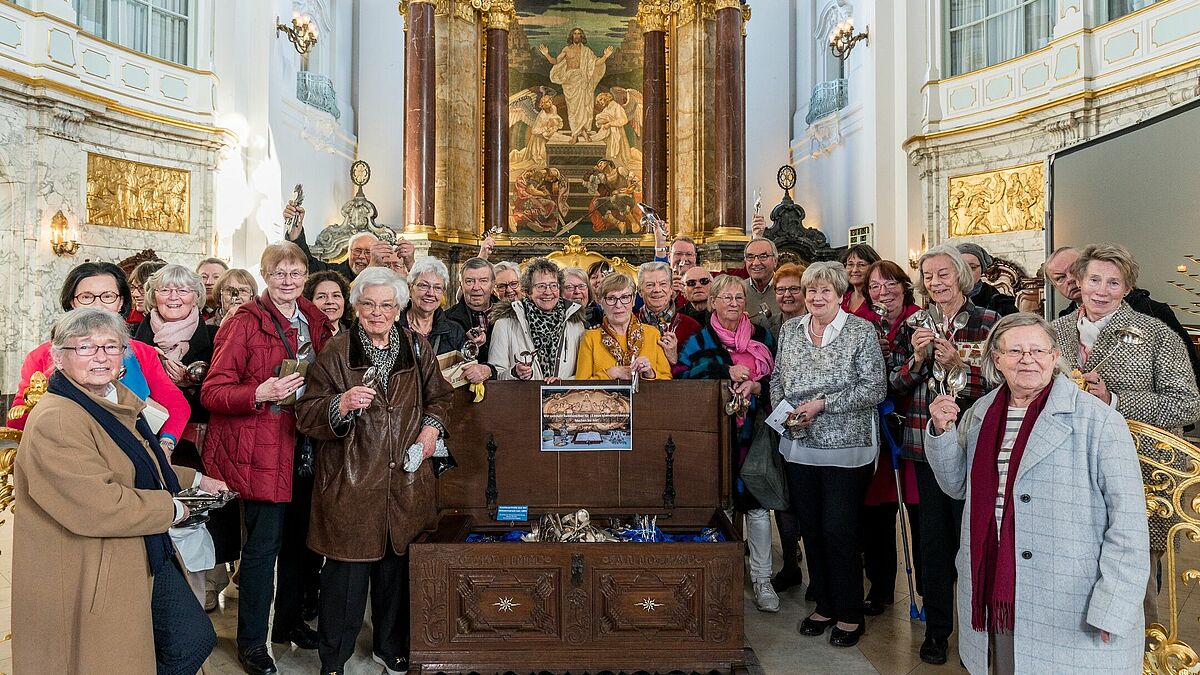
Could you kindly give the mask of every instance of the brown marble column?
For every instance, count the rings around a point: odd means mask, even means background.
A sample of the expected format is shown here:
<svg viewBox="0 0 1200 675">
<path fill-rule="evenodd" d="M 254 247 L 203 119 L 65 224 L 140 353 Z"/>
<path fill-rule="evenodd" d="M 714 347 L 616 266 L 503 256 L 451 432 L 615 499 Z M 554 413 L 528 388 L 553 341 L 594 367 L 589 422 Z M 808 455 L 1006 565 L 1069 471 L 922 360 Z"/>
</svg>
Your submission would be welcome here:
<svg viewBox="0 0 1200 675">
<path fill-rule="evenodd" d="M 509 106 L 508 47 L 509 27 L 515 16 L 512 1 L 492 2 L 484 15 L 486 26 L 485 73 L 485 128 L 483 153 L 484 165 L 484 223 L 485 231 L 495 228 L 507 233 L 509 206 Z"/>
<path fill-rule="evenodd" d="M 739 0 L 718 0 L 715 4 L 716 32 L 715 69 L 716 89 L 715 111 L 716 139 L 715 191 L 714 198 L 716 221 L 712 234 L 719 237 L 740 236 L 745 235 L 745 109 L 743 13 Z"/>
<path fill-rule="evenodd" d="M 667 213 L 667 93 L 666 68 L 666 32 L 669 20 L 667 3 L 642 1 L 637 18 L 642 27 L 644 43 L 643 80 L 643 103 L 644 107 L 642 144 L 643 162 L 643 190 L 645 202 L 665 217 Z"/>
<path fill-rule="evenodd" d="M 434 231 L 435 148 L 435 130 L 436 95 L 434 37 L 434 4 L 432 0 L 408 0 L 406 17 L 407 25 L 405 49 L 406 69 L 405 108 L 405 221 L 405 233 L 428 233 Z"/>
</svg>

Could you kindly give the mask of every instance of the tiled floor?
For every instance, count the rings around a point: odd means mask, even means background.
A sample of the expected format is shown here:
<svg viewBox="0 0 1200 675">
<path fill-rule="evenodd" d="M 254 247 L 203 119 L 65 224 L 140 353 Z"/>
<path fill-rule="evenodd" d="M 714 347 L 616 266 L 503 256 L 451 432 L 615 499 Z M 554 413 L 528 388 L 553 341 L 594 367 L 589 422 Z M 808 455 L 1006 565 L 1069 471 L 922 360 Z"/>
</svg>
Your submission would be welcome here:
<svg viewBox="0 0 1200 675">
<path fill-rule="evenodd" d="M 748 590 L 745 596 L 746 632 L 748 644 L 753 649 L 751 673 L 767 675 L 791 675 L 799 673 L 832 673 L 902 675 L 949 675 L 966 672 L 957 665 L 955 638 L 951 639 L 951 663 L 944 666 L 930 666 L 921 662 L 918 653 L 924 634 L 923 624 L 909 619 L 909 602 L 904 572 L 899 569 L 896 602 L 882 616 L 868 618 L 867 632 L 856 649 L 838 649 L 828 645 L 827 638 L 803 637 L 796 632 L 796 624 L 812 611 L 813 605 L 804 601 L 802 587 L 781 595 L 781 611 L 776 614 L 760 613 L 754 607 Z M 234 643 L 237 600 L 235 590 L 222 599 L 222 606 L 211 615 L 219 637 L 218 646 L 209 662 L 206 672 L 233 675 L 242 673 L 236 659 Z M 6 524 L 0 525 L 0 565 L 0 635 L 8 634 L 10 626 L 12 515 L 5 513 Z M 1180 636 L 1190 644 L 1200 647 L 1200 596 L 1193 583 L 1180 588 Z M 315 652 L 271 646 L 282 674 L 317 673 L 319 664 Z M 370 627 L 368 622 L 360 636 L 356 654 L 347 667 L 347 675 L 379 675 L 381 668 L 370 659 Z M 12 675 L 10 642 L 0 642 L 0 672 Z M 1200 568 L 1200 553 L 1192 547 L 1191 554 L 1181 560 L 1181 568 Z M 1166 592 L 1159 598 L 1163 614 L 1168 610 Z"/>
</svg>

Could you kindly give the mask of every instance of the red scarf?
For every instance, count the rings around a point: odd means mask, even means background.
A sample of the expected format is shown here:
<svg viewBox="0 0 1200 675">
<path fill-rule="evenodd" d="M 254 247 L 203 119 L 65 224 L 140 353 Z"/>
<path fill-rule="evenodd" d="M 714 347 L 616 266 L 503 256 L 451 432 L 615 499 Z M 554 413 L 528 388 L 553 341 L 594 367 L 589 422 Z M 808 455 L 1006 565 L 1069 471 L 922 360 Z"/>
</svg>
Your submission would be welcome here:
<svg viewBox="0 0 1200 675">
<path fill-rule="evenodd" d="M 1029 436 L 1044 407 L 1053 386 L 1053 381 L 1031 402 L 1026 412 L 1009 459 L 1001 526 L 998 534 L 995 513 L 995 499 L 999 486 L 997 460 L 1004 434 L 1010 399 L 1008 384 L 1003 385 L 985 414 L 971 467 L 970 548 L 972 580 L 971 615 L 972 629 L 981 632 L 1013 633 L 1014 622 L 1016 568 L 1015 557 L 1015 530 L 1012 493 L 1014 483 Z"/>
</svg>

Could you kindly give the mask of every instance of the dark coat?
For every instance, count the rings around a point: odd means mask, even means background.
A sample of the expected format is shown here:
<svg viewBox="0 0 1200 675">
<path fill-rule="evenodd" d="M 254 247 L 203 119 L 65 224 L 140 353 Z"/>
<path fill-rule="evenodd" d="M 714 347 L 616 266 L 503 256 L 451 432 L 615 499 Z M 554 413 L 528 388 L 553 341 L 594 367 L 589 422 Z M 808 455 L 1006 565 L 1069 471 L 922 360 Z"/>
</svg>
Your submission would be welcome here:
<svg viewBox="0 0 1200 675">
<path fill-rule="evenodd" d="M 223 480 L 244 499 L 278 503 L 291 501 L 296 432 L 294 407 L 255 403 L 255 391 L 260 384 L 276 374 L 276 367 L 289 356 L 271 318 L 275 317 L 283 328 L 293 355 L 297 347 L 298 333 L 264 292 L 257 301 L 246 303 L 223 323 L 216 335 L 212 362 L 201 392 L 201 401 L 211 415 L 202 455 L 207 473 Z M 315 352 L 319 353 L 331 336 L 331 327 L 327 317 L 308 299 L 297 298 L 299 309 L 307 319 Z"/>
<path fill-rule="evenodd" d="M 329 263 L 314 256 L 307 242 L 305 234 L 302 229 L 297 239 L 293 241 L 304 253 L 308 261 L 308 273 L 311 274 L 322 271 L 333 271 L 342 274 L 349 283 L 356 278 L 356 274 L 351 270 L 348 260 L 337 263 Z"/>
<path fill-rule="evenodd" d="M 198 361 L 204 361 L 211 365 L 215 338 L 218 327 L 205 323 L 202 316 L 197 319 L 199 324 L 189 342 L 188 350 L 181 361 L 185 366 Z M 207 423 L 209 419 L 209 412 L 203 405 L 201 399 L 201 387 L 197 385 L 179 387 L 192 410 L 188 421 L 195 423 Z M 154 345 L 154 332 L 148 314 L 137 328 L 133 338 L 147 344 Z"/>
<path fill-rule="evenodd" d="M 331 427 L 330 412 L 335 397 L 361 383 L 366 370 L 371 365 L 354 327 L 331 341 L 309 374 L 306 393 L 297 405 L 298 429 L 317 443 L 315 483 L 307 544 L 313 551 L 335 560 L 357 562 L 381 560 L 388 540 L 397 554 L 403 554 L 419 533 L 433 525 L 436 515 L 434 476 L 426 460 L 414 474 L 402 470 L 407 449 L 417 440 L 427 414 L 446 427 L 453 389 L 442 377 L 432 349 L 424 337 L 402 329 L 403 342 L 388 381 L 387 398 L 380 397 L 351 423 L 348 433 L 340 437 Z"/>
<path fill-rule="evenodd" d="M 488 309 L 481 312 L 475 312 L 468 307 L 465 302 L 461 300 L 445 312 L 446 317 L 463 328 L 464 334 L 474 328 L 480 327 L 479 316 L 484 318 L 483 324 L 486 329 L 485 341 L 478 351 L 477 362 L 486 364 L 488 360 L 488 351 L 491 340 L 490 322 L 487 318 L 496 301 L 491 304 Z"/>
<path fill-rule="evenodd" d="M 970 297 L 971 302 L 980 308 L 992 310 L 1002 317 L 1018 311 L 1015 297 L 1003 293 L 987 283 L 980 283 L 980 290 Z"/>
<path fill-rule="evenodd" d="M 459 350 L 465 341 L 465 331 L 459 323 L 452 321 L 442 309 L 438 308 L 434 311 L 432 327 L 427 339 L 433 348 L 435 355 L 440 355 Z M 407 311 L 402 311 L 399 315 L 397 324 L 402 328 L 410 329 Z"/>
</svg>

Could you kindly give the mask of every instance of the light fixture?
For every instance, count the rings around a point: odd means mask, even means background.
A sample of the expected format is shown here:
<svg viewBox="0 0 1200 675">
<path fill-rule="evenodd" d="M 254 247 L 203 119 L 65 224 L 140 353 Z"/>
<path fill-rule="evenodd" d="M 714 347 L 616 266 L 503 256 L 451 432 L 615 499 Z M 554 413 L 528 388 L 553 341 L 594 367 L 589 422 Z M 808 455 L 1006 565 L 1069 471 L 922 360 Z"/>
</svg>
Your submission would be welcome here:
<svg viewBox="0 0 1200 675">
<path fill-rule="evenodd" d="M 298 53 L 302 55 L 307 54 L 311 46 L 316 44 L 318 40 L 318 29 L 310 15 L 294 12 L 290 26 L 280 23 L 277 16 L 277 36 L 281 32 L 286 34 Z"/>
<path fill-rule="evenodd" d="M 829 36 L 829 46 L 833 55 L 840 59 L 845 60 L 856 43 L 861 40 L 869 43 L 869 25 L 863 33 L 854 35 L 853 17 L 848 17 L 835 26 Z"/>
<path fill-rule="evenodd" d="M 80 245 L 75 237 L 68 220 L 60 209 L 51 219 L 51 236 L 50 241 L 53 252 L 60 256 L 77 254 Z"/>
<path fill-rule="evenodd" d="M 924 233 L 922 234 L 920 248 L 920 250 L 909 249 L 908 264 L 911 269 L 918 270 L 920 258 L 924 255 L 927 250 L 927 246 Z"/>
</svg>

